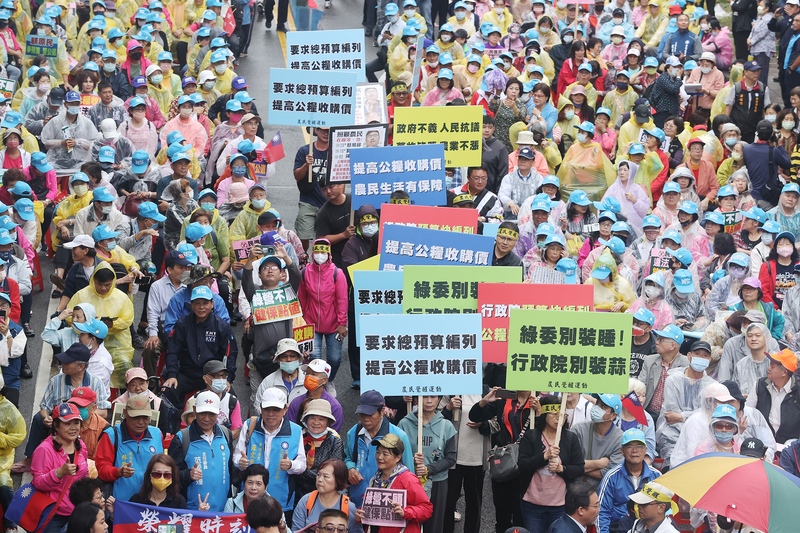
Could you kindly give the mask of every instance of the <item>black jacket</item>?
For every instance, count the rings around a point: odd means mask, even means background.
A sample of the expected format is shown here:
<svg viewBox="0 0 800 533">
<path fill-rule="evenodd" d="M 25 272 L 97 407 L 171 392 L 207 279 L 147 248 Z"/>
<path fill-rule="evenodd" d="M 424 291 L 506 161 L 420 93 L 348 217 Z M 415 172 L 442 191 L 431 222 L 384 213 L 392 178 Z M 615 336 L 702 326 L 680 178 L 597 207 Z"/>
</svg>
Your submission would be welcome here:
<svg viewBox="0 0 800 533">
<path fill-rule="evenodd" d="M 525 407 L 521 409 L 516 409 L 512 416 L 505 417 L 506 405 L 513 400 L 503 400 L 499 399 L 492 403 L 487 403 L 485 407 L 481 407 L 480 403 L 476 403 L 471 409 L 469 413 L 469 419 L 474 422 L 486 422 L 495 417 L 496 417 L 500 428 L 499 432 L 492 436 L 492 444 L 496 446 L 505 446 L 515 442 L 518 438 L 522 428 L 528 420 L 530 413 L 530 407 Z M 513 430 L 509 432 L 509 425 Z M 518 403 L 514 399 L 513 403 Z"/>
<path fill-rule="evenodd" d="M 781 404 L 780 415 L 780 426 L 777 433 L 769 422 L 769 418 L 772 402 L 772 397 L 767 388 L 767 377 L 763 377 L 758 380 L 756 385 L 757 395 L 757 401 L 756 408 L 764 417 L 775 435 L 776 442 L 780 443 L 784 443 L 788 440 L 797 438 L 800 433 L 800 384 L 795 382 L 789 394 L 788 393 Z"/>
<path fill-rule="evenodd" d="M 106 81 L 111 84 L 114 95 L 125 101 L 132 96 L 133 90 L 126 74 L 124 73 L 118 68 L 111 74 L 109 76 L 101 67 L 100 76 L 100 81 Z"/>
<path fill-rule="evenodd" d="M 573 519 L 568 515 L 564 514 L 552 523 L 547 533 L 582 533 L 583 531 Z"/>
<path fill-rule="evenodd" d="M 738 32 L 751 31 L 753 21 L 757 18 L 757 4 L 756 0 L 736 0 L 731 5 L 731 9 L 733 13 L 732 24 L 732 32 Z"/>
<path fill-rule="evenodd" d="M 531 429 L 525 433 L 520 442 L 518 464 L 520 475 L 520 494 L 524 495 L 530 484 L 534 473 L 541 468 L 547 466 L 548 462 L 544 457 L 545 448 L 542 439 L 541 430 Z M 565 427 L 561 435 L 559 459 L 560 458 L 565 470 L 557 474 L 563 478 L 567 484 L 584 475 L 584 455 L 578 437 Z"/>
<path fill-rule="evenodd" d="M 483 141 L 482 164 L 487 170 L 488 177 L 486 189 L 496 194 L 503 178 L 508 172 L 508 151 L 503 143 L 493 136 L 488 139 Z"/>
<path fill-rule="evenodd" d="M 203 374 L 203 366 L 210 360 L 216 360 L 223 361 L 227 355 L 228 382 L 233 383 L 235 378 L 236 370 L 236 362 L 238 351 L 237 343 L 230 325 L 212 312 L 203 323 L 199 323 L 193 312 L 177 321 L 170 335 L 167 348 L 165 379 L 177 378 L 179 374 L 193 378 L 201 378 Z"/>
</svg>

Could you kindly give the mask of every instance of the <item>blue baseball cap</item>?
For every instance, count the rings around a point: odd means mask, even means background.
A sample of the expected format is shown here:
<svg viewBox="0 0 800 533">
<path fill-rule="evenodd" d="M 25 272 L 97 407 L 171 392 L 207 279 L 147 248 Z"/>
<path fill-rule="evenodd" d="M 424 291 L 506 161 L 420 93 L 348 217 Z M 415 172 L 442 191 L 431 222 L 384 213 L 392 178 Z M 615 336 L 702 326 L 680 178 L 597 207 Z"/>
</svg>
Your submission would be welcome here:
<svg viewBox="0 0 800 533">
<path fill-rule="evenodd" d="M 679 245 L 682 244 L 682 235 L 678 231 L 674 230 L 668 230 L 662 237 L 662 243 L 664 239 L 665 240 L 671 240 Z"/>
<path fill-rule="evenodd" d="M 539 224 L 535 231 L 536 237 L 538 238 L 543 236 L 547 236 L 555 234 L 555 229 L 553 225 L 547 222 L 542 222 L 544 223 Z"/>
<path fill-rule="evenodd" d="M 738 432 L 738 420 L 737 413 L 736 409 L 732 406 L 727 404 L 721 404 L 716 407 L 713 412 L 712 417 L 712 424 L 718 420 L 728 420 L 732 422 L 737 428 L 737 434 Z"/>
<path fill-rule="evenodd" d="M 16 196 L 29 198 L 33 196 L 33 192 L 31 188 L 27 182 L 20 180 L 15 183 L 14 187 L 11 188 L 10 193 Z"/>
<path fill-rule="evenodd" d="M 183 94 L 178 98 L 177 105 L 180 106 L 186 103 L 194 104 L 193 103 L 193 101 L 190 95 L 187 94 Z"/>
<path fill-rule="evenodd" d="M 34 206 L 33 201 L 28 198 L 21 198 L 15 202 L 14 207 L 15 211 L 19 217 L 26 221 L 30 221 L 35 219 Z"/>
<path fill-rule="evenodd" d="M 199 200 L 207 196 L 209 196 L 213 197 L 215 201 L 219 198 L 218 197 L 216 193 L 211 188 L 208 188 L 201 190 L 199 194 L 198 195 L 198 200 Z"/>
<path fill-rule="evenodd" d="M 86 71 L 91 71 L 100 73 L 99 72 L 99 68 L 97 64 L 93 61 L 87 61 L 83 66 L 83 70 Z"/>
<path fill-rule="evenodd" d="M 248 84 L 245 78 L 241 76 L 237 76 L 233 78 L 231 85 L 233 89 L 240 90 L 247 89 Z"/>
<path fill-rule="evenodd" d="M 595 133 L 595 125 L 588 121 L 584 121 L 580 125 L 574 126 L 578 129 L 591 134 L 593 137 Z"/>
<path fill-rule="evenodd" d="M 666 138 L 664 131 L 660 128 L 654 126 L 654 127 L 644 130 L 647 134 L 658 139 L 660 142 L 664 142 Z"/>
<path fill-rule="evenodd" d="M 597 395 L 597 399 L 607 406 L 612 408 L 618 416 L 621 412 L 622 408 L 622 404 L 619 395 L 613 394 L 601 394 Z"/>
<path fill-rule="evenodd" d="M 655 322 L 655 316 L 651 311 L 644 307 L 640 307 L 633 315 L 633 318 L 640 321 L 648 324 L 652 327 Z"/>
<path fill-rule="evenodd" d="M 101 241 L 115 238 L 119 236 L 121 232 L 113 231 L 106 224 L 101 224 L 94 229 L 92 233 L 92 238 L 97 242 Z"/>
<path fill-rule="evenodd" d="M 89 183 L 89 177 L 83 172 L 76 172 L 71 176 L 70 180 L 70 184 L 71 184 L 78 181 Z"/>
<path fill-rule="evenodd" d="M 535 196 L 532 201 L 531 207 L 531 211 L 544 211 L 549 213 L 554 206 L 558 203 L 551 201 L 550 197 L 545 193 L 540 193 Z"/>
<path fill-rule="evenodd" d="M 655 273 L 651 274 L 644 279 L 645 282 L 650 282 L 654 283 L 664 289 L 666 283 L 663 275 L 660 271 Z"/>
<path fill-rule="evenodd" d="M 597 240 L 601 245 L 605 246 L 610 249 L 614 254 L 620 255 L 624 253 L 625 249 L 625 245 L 622 240 L 617 237 L 612 237 L 611 239 L 607 240 L 601 238 Z"/>
<path fill-rule="evenodd" d="M 735 252 L 737 253 L 732 254 L 728 261 L 729 265 L 734 264 L 746 268 L 750 268 L 750 259 L 749 255 L 739 252 Z"/>
<path fill-rule="evenodd" d="M 688 249 L 684 248 L 680 248 L 676 250 L 667 249 L 667 254 L 675 258 L 682 264 L 688 267 L 693 262 L 693 258 L 691 253 Z"/>
<path fill-rule="evenodd" d="M 10 216 L 6 215 L 2 215 L 0 218 L 0 229 L 4 229 L 10 231 L 20 226 L 12 220 Z"/>
<path fill-rule="evenodd" d="M 680 211 L 692 215 L 699 215 L 698 208 L 696 203 L 692 201 L 685 201 L 678 207 L 678 211 Z"/>
<path fill-rule="evenodd" d="M 102 146 L 98 152 L 98 160 L 102 163 L 115 163 L 115 151 L 113 147 L 109 146 Z"/>
<path fill-rule="evenodd" d="M 625 431 L 622 436 L 621 446 L 624 446 L 630 443 L 634 442 L 638 442 L 642 443 L 646 445 L 646 439 L 645 435 L 643 431 L 637 428 L 632 428 Z"/>
<path fill-rule="evenodd" d="M 398 6 L 394 3 L 390 3 L 385 6 L 384 11 L 385 15 L 389 16 L 398 14 L 399 10 Z"/>
<path fill-rule="evenodd" d="M 646 56 L 644 63 L 644 67 L 658 67 L 658 59 L 654 57 L 650 56 L 648 56 L 647 58 Z"/>
<path fill-rule="evenodd" d="M 22 118 L 21 114 L 15 111 L 9 109 L 4 116 L 3 120 L 0 123 L 0 128 L 15 128 L 22 123 Z"/>
<path fill-rule="evenodd" d="M 629 156 L 630 155 L 644 155 L 645 153 L 645 149 L 644 147 L 641 143 L 637 142 L 633 142 L 628 151 Z"/>
<path fill-rule="evenodd" d="M 598 221 L 602 221 L 603 219 L 607 219 L 613 221 L 611 222 L 615 222 L 617 221 L 617 217 L 616 216 L 613 212 L 609 211 L 602 211 L 598 217 Z"/>
<path fill-rule="evenodd" d="M 567 257 L 559 260 L 556 265 L 556 270 L 565 274 L 565 284 L 578 284 L 577 271 L 577 264 L 574 259 Z"/>
<path fill-rule="evenodd" d="M 679 344 L 679 345 L 683 343 L 684 339 L 684 334 L 682 330 L 673 324 L 669 324 L 661 330 L 653 330 L 653 333 L 658 336 L 672 340 Z"/>
<path fill-rule="evenodd" d="M 109 41 L 113 40 L 114 39 L 120 38 L 124 36 L 124 33 L 118 28 L 114 27 L 109 31 L 108 36 Z"/>
<path fill-rule="evenodd" d="M 581 190 L 575 190 L 570 194 L 569 198 L 569 202 L 576 205 L 583 206 L 587 206 L 592 203 L 589 198 L 585 191 Z"/>
<path fill-rule="evenodd" d="M 197 222 L 193 222 L 186 227 L 185 234 L 185 238 L 187 242 L 192 243 L 197 241 L 209 234 L 214 230 L 209 226 L 204 226 Z"/>
<path fill-rule="evenodd" d="M 192 244 L 184 243 L 177 246 L 176 251 L 184 255 L 186 259 L 190 264 L 195 265 L 199 263 L 199 258 L 197 254 L 196 249 Z"/>
<path fill-rule="evenodd" d="M 775 221 L 771 220 L 767 220 L 761 228 L 762 232 L 765 232 L 777 235 L 777 234 L 781 233 L 781 228 L 780 224 Z"/>
<path fill-rule="evenodd" d="M 109 49 L 105 49 L 102 54 L 102 59 L 112 59 L 117 60 L 117 53 L 113 50 Z"/>
<path fill-rule="evenodd" d="M 756 220 L 759 224 L 763 224 L 767 220 L 767 216 L 763 209 L 756 207 L 752 207 L 751 209 L 742 212 L 742 216 L 749 219 Z"/>
<path fill-rule="evenodd" d="M 51 171 L 54 167 L 48 162 L 46 153 L 40 152 L 34 152 L 31 156 L 31 163 L 37 171 L 44 173 Z"/>
<path fill-rule="evenodd" d="M 642 225 L 643 228 L 660 228 L 662 224 L 660 218 L 656 215 L 651 214 L 644 217 Z"/>
<path fill-rule="evenodd" d="M 611 268 L 604 266 L 595 266 L 591 273 L 592 277 L 601 280 L 606 278 L 610 276 L 611 272 Z"/>
<path fill-rule="evenodd" d="M 242 103 L 249 103 L 255 100 L 246 90 L 241 90 L 235 94 L 234 98 Z"/>
<path fill-rule="evenodd" d="M 445 79 L 452 80 L 453 78 L 453 74 L 452 70 L 445 68 L 443 68 L 439 70 L 438 74 L 438 78 L 441 79 Z"/>
<path fill-rule="evenodd" d="M 229 112 L 239 112 L 243 111 L 240 101 L 232 98 L 226 103 L 226 111 Z"/>
<path fill-rule="evenodd" d="M 665 183 L 662 190 L 662 194 L 673 193 L 680 193 L 680 185 L 674 181 L 670 181 Z"/>
<path fill-rule="evenodd" d="M 630 235 L 632 232 L 630 226 L 624 221 L 618 221 L 613 224 L 611 228 L 612 233 L 622 232 L 626 232 Z"/>
<path fill-rule="evenodd" d="M 211 63 L 216 63 L 225 62 L 226 60 L 226 56 L 219 50 L 215 50 L 211 55 L 210 59 Z"/>
<path fill-rule="evenodd" d="M 6 245 L 11 244 L 15 241 L 14 240 L 10 235 L 9 231 L 5 229 L 0 229 L 0 245 Z"/>
<path fill-rule="evenodd" d="M 784 185 L 781 192 L 784 193 L 794 193 L 800 195 L 800 186 L 796 183 L 792 182 L 785 185 Z"/>
<path fill-rule="evenodd" d="M 138 209 L 138 213 L 140 217 L 154 220 L 157 222 L 163 222 L 166 220 L 166 216 L 165 216 L 160 213 L 156 204 L 148 201 L 140 204 Z"/>
<path fill-rule="evenodd" d="M 170 146 L 178 142 L 182 142 L 186 140 L 182 133 L 178 130 L 174 130 L 167 134 L 167 145 Z"/>
<path fill-rule="evenodd" d="M 717 199 L 730 196 L 737 197 L 739 193 L 735 188 L 730 185 L 726 185 L 719 188 L 717 195 Z"/>
<path fill-rule="evenodd" d="M 115 199 L 106 188 L 105 186 L 104 186 L 93 189 L 93 197 L 92 201 L 103 202 L 114 202 Z"/>
<path fill-rule="evenodd" d="M 542 186 L 547 185 L 552 185 L 558 188 L 560 188 L 560 181 L 558 177 L 552 174 L 547 174 L 549 175 L 545 176 L 542 182 Z"/>
<path fill-rule="evenodd" d="M 173 62 L 173 58 L 172 54 L 168 51 L 164 51 L 160 53 L 159 53 L 157 57 L 158 62 Z"/>
<path fill-rule="evenodd" d="M 138 150 L 132 154 L 132 170 L 134 174 L 141 174 L 145 172 L 150 162 L 149 156 L 147 152 L 143 150 Z"/>
<path fill-rule="evenodd" d="M 108 328 L 102 320 L 96 318 L 92 318 L 82 323 L 77 322 L 73 322 L 73 326 L 79 331 L 89 334 L 101 340 L 105 339 L 108 333 Z"/>
<path fill-rule="evenodd" d="M 612 197 L 607 197 L 599 202 L 593 202 L 593 204 L 599 212 L 609 211 L 615 214 L 621 212 L 621 204 L 616 198 Z"/>
<path fill-rule="evenodd" d="M 254 151 L 256 148 L 253 142 L 247 139 L 244 139 L 238 143 L 237 147 L 237 151 L 242 154 L 248 154 Z"/>
<path fill-rule="evenodd" d="M 692 294 L 695 290 L 693 277 L 690 271 L 686 269 L 680 269 L 675 272 L 673 279 L 673 283 L 677 291 L 683 294 Z"/>
<path fill-rule="evenodd" d="M 705 227 L 706 223 L 711 222 L 723 226 L 725 225 L 725 217 L 720 212 L 714 211 L 710 211 L 705 213 L 703 220 L 700 223 L 702 227 Z"/>
<path fill-rule="evenodd" d="M 213 300 L 213 294 L 208 286 L 201 285 L 192 289 L 191 297 L 191 301 L 199 299 L 209 300 Z"/>
<path fill-rule="evenodd" d="M 129 108 L 133 109 L 133 108 L 141 106 L 146 106 L 146 102 L 143 97 L 139 96 L 135 96 L 130 99 L 129 106 Z"/>
<path fill-rule="evenodd" d="M 172 163 L 183 160 L 190 161 L 192 160 L 186 152 L 191 148 L 191 145 L 182 145 L 179 143 L 172 143 L 168 148 L 167 152 L 167 156 Z"/>
<path fill-rule="evenodd" d="M 608 107 L 602 106 L 597 110 L 595 116 L 602 114 L 606 115 L 610 118 L 612 116 L 612 112 Z"/>
<path fill-rule="evenodd" d="M 228 46 L 227 45 L 226 41 L 221 37 L 217 37 L 211 40 L 210 47 L 213 49 L 220 48 Z"/>
</svg>

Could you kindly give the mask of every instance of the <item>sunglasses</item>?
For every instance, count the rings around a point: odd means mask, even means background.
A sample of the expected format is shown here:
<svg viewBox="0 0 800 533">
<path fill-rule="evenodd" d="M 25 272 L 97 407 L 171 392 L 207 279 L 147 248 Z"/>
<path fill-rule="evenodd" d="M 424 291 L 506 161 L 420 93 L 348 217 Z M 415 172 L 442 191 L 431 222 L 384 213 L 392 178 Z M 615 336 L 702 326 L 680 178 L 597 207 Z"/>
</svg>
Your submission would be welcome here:
<svg viewBox="0 0 800 533">
<path fill-rule="evenodd" d="M 151 473 L 151 477 L 155 479 L 159 479 L 163 477 L 165 479 L 172 479 L 172 472 L 160 472 L 152 471 Z"/>
</svg>

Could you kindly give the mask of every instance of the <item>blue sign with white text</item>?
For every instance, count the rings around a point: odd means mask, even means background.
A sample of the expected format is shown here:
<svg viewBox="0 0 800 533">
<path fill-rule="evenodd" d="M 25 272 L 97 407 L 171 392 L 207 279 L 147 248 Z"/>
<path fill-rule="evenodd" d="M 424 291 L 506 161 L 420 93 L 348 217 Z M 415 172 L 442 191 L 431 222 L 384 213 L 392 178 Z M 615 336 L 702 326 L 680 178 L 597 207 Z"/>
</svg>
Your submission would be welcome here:
<svg viewBox="0 0 800 533">
<path fill-rule="evenodd" d="M 353 125 L 355 120 L 356 80 L 352 72 L 327 72 L 323 75 L 314 71 L 270 68 L 268 124 L 295 126 L 320 126 L 325 127 Z"/>
<path fill-rule="evenodd" d="M 390 203 L 390 196 L 393 191 L 400 190 L 407 192 L 413 205 L 443 206 L 447 203 L 444 147 L 440 144 L 396 146 L 365 148 L 355 148 L 350 150 L 350 173 L 352 193 L 352 209 L 356 210 L 363 205 L 370 204 L 377 208 L 384 203 Z"/>
<path fill-rule="evenodd" d="M 377 314 L 402 314 L 403 282 L 403 273 L 399 271 L 374 271 L 358 270 L 353 272 L 353 280 L 355 307 L 355 314 L 357 330 L 360 330 L 360 320 L 362 315 Z M 360 347 L 360 337 L 355 340 Z"/>
<path fill-rule="evenodd" d="M 494 248 L 494 239 L 487 236 L 421 228 L 394 224 L 384 226 L 380 260 L 380 270 L 402 270 L 405 265 L 471 266 L 491 266 Z"/>
<path fill-rule="evenodd" d="M 298 31 L 286 33 L 286 40 L 287 66 L 293 70 L 320 71 L 327 71 L 321 76 L 327 80 L 328 71 L 337 71 L 348 70 L 355 71 L 358 82 L 366 82 L 364 37 L 362 29 L 353 29 L 333 30 L 327 29 L 319 32 L 309 31 Z"/>
</svg>

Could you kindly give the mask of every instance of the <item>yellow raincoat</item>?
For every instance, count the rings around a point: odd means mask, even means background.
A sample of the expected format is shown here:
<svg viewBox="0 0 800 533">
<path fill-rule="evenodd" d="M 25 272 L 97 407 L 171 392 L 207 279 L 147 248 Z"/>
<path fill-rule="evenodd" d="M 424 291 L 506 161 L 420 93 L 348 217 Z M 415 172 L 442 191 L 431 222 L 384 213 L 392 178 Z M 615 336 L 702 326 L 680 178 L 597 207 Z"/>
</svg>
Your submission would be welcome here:
<svg viewBox="0 0 800 533">
<path fill-rule="evenodd" d="M 562 197 L 566 202 L 572 192 L 579 189 L 583 190 L 594 200 L 601 200 L 606 190 L 616 180 L 616 172 L 614 166 L 605 154 L 599 143 L 590 141 L 582 145 L 576 140 L 568 150 L 560 167 L 557 175 L 561 182 L 561 189 Z"/>
<path fill-rule="evenodd" d="M 104 295 L 97 294 L 94 283 L 94 278 L 100 270 L 113 270 L 112 266 L 106 261 L 102 261 L 96 267 L 89 281 L 89 285 L 76 293 L 67 305 L 70 309 L 81 303 L 91 303 L 95 308 L 97 318 L 109 317 L 114 320 L 104 341 L 104 345 L 111 355 L 114 368 L 111 378 L 111 387 L 118 388 L 125 388 L 125 372 L 132 367 L 132 358 L 134 354 L 130 332 L 130 328 L 134 319 L 134 307 L 130 298 L 122 292 L 116 289 L 116 278 L 112 283 L 112 288 Z"/>
<path fill-rule="evenodd" d="M 566 120 L 559 120 L 555 123 L 561 130 L 562 138 L 563 140 L 565 135 L 569 135 L 570 139 L 575 139 L 577 134 L 576 130 L 576 126 L 580 125 L 580 119 L 576 111 L 572 119 Z M 565 106 L 570 105 L 574 108 L 574 104 L 568 99 L 562 95 L 559 98 L 557 108 L 560 116 L 562 110 Z"/>
<path fill-rule="evenodd" d="M 270 209 L 271 205 L 268 199 L 263 210 L 259 212 L 255 211 L 249 200 L 245 205 L 243 209 L 236 217 L 230 227 L 229 236 L 231 243 L 252 238 L 260 234 L 257 222 L 259 215 Z M 231 249 L 230 257 L 235 257 Z"/>
<path fill-rule="evenodd" d="M 196 154 L 196 148 L 192 147 L 186 154 L 190 157 L 189 168 L 189 174 L 196 180 L 199 178 L 201 170 L 200 164 Z M 167 161 L 167 151 L 168 147 L 164 146 L 156 157 L 156 162 L 160 165 L 164 165 Z"/>
<path fill-rule="evenodd" d="M 164 117 L 168 117 L 170 106 L 173 96 L 171 89 L 161 84 L 157 88 L 148 78 L 148 95 L 156 101 Z"/>
<path fill-rule="evenodd" d="M 52 223 L 54 229 L 51 233 L 51 238 L 54 249 L 60 242 L 60 232 L 55 229 L 58 223 L 62 221 L 70 218 L 74 219 L 78 211 L 89 205 L 92 201 L 93 195 L 92 191 L 88 191 L 84 196 L 78 197 L 73 193 L 59 202 Z"/>
<path fill-rule="evenodd" d="M 24 418 L 13 404 L 7 399 L 0 394 L 0 485 L 13 488 L 10 469 L 14 462 L 15 452 L 15 448 L 20 447 L 25 440 L 27 432 L 27 425 Z"/>
<path fill-rule="evenodd" d="M 635 177 L 634 182 L 642 186 L 652 201 L 652 197 L 651 184 L 662 170 L 663 170 L 664 166 L 658 155 L 654 152 L 647 152 L 642 160 L 639 164 Z"/>
<path fill-rule="evenodd" d="M 631 88 L 629 86 L 625 93 L 620 93 L 615 89 L 606 94 L 602 101 L 602 106 L 609 108 L 612 113 L 610 120 L 610 124 L 612 125 L 616 124 L 617 120 L 625 113 L 631 111 L 634 101 L 640 96 Z"/>
<path fill-rule="evenodd" d="M 193 21 L 194 12 L 190 8 L 188 0 L 174 0 L 167 3 L 166 6 L 169 12 L 171 18 L 173 31 L 183 30 L 189 26 Z M 189 43 L 192 37 L 185 35 L 181 35 L 179 41 Z M 173 40 L 173 49 L 178 41 L 179 40 Z M 177 50 L 173 50 L 173 54 L 177 54 Z"/>
<path fill-rule="evenodd" d="M 630 119 L 621 126 L 618 137 L 617 146 L 617 153 L 627 153 L 630 143 L 638 141 L 640 137 L 642 129 L 648 129 L 656 126 L 650 118 L 647 123 L 640 125 L 635 121 L 635 117 L 632 112 Z"/>
<path fill-rule="evenodd" d="M 715 98 L 710 111 L 710 117 L 712 121 L 717 115 L 724 114 L 726 106 L 725 101 L 733 86 L 741 80 L 743 76 L 743 66 L 740 64 L 736 64 L 731 67 L 729 82 L 724 85 Z"/>
<path fill-rule="evenodd" d="M 11 15 L 11 20 L 13 20 L 16 26 L 16 34 L 17 40 L 23 48 L 24 48 L 27 37 L 32 31 L 34 26 L 30 16 L 22 7 L 21 3 L 18 3 L 15 13 Z"/>
<path fill-rule="evenodd" d="M 393 52 L 392 51 L 389 60 L 389 71 L 391 80 L 396 80 L 401 73 L 405 72 L 410 72 L 413 65 L 413 63 L 409 58 L 409 49 L 407 45 L 401 41 L 399 41 Z"/>
<path fill-rule="evenodd" d="M 232 89 L 232 82 L 236 75 L 236 74 L 229 66 L 221 76 L 215 72 L 217 79 L 214 89 L 218 91 L 223 95 L 230 94 Z M 211 104 L 209 102 L 209 107 Z"/>
<path fill-rule="evenodd" d="M 623 277 L 618 275 L 618 269 L 615 261 L 608 250 L 605 250 L 596 261 L 593 267 L 593 271 L 603 266 L 608 267 L 611 271 L 608 283 L 603 283 L 595 277 L 591 276 L 583 284 L 594 285 L 594 306 L 596 311 L 609 311 L 617 302 L 622 302 L 623 306 L 619 312 L 624 312 L 636 301 L 636 296 L 629 282 Z"/>
<path fill-rule="evenodd" d="M 481 23 L 490 22 L 499 28 L 502 36 L 507 35 L 508 29 L 513 22 L 513 17 L 508 8 L 505 8 L 503 14 L 503 20 L 501 21 L 496 13 L 492 10 L 485 13 L 481 19 Z"/>
<path fill-rule="evenodd" d="M 36 137 L 28 131 L 25 127 L 20 124 L 17 127 L 22 135 L 22 148 L 30 154 L 39 151 L 39 145 Z M 4 141 L 0 140 L 0 149 L 4 149 Z"/>
<path fill-rule="evenodd" d="M 584 87 L 586 94 L 586 98 L 589 104 L 592 108 L 596 108 L 598 94 L 596 89 L 590 81 Z M 568 86 L 565 90 L 565 95 L 570 95 L 573 87 L 579 85 L 579 82 L 576 81 Z"/>
</svg>

